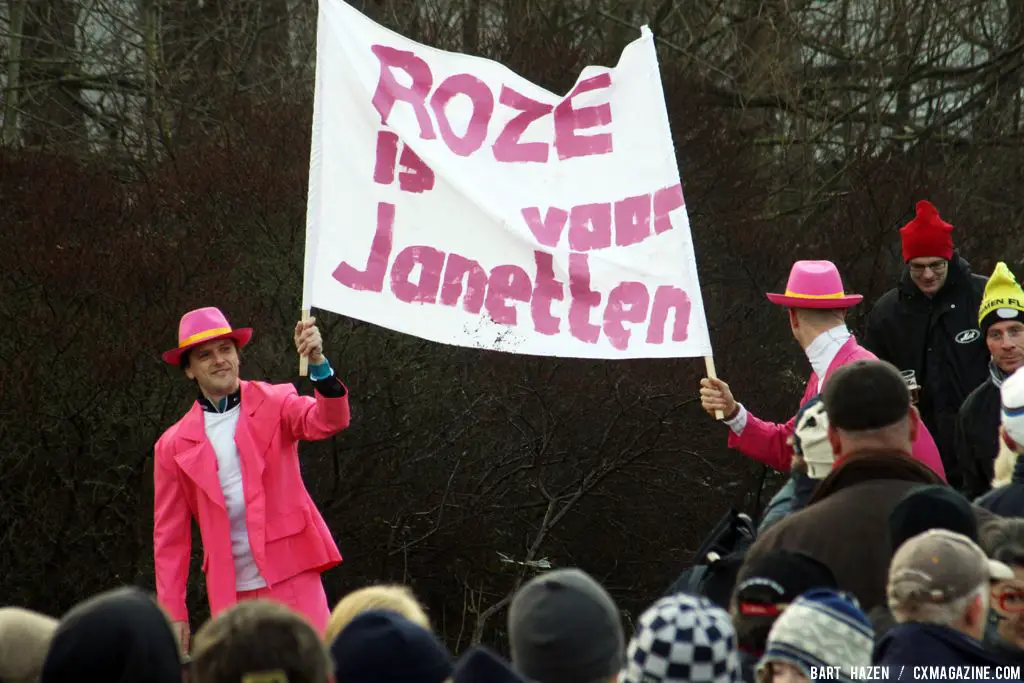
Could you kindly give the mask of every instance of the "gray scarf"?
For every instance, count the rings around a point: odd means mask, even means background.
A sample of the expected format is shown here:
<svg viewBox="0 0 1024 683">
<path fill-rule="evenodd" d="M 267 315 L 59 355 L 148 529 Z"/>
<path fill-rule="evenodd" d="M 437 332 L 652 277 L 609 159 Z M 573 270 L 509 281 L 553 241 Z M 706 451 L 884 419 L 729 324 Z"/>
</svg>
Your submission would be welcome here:
<svg viewBox="0 0 1024 683">
<path fill-rule="evenodd" d="M 1009 375 L 1000 369 L 994 360 L 991 360 L 989 366 L 990 376 L 995 387 L 1000 388 Z"/>
</svg>

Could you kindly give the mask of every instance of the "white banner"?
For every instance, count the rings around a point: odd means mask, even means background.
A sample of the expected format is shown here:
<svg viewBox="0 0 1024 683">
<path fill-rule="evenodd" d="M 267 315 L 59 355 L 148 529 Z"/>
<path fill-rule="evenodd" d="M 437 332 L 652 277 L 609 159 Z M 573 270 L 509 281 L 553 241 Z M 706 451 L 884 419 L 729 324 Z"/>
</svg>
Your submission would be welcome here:
<svg viewBox="0 0 1024 683">
<path fill-rule="evenodd" d="M 691 237 L 652 35 L 645 26 L 639 39 L 625 47 L 616 68 L 586 67 L 566 97 L 556 96 L 490 60 L 428 48 L 378 25 L 341 0 L 320 0 L 316 83 L 310 177 L 303 307 L 324 309 L 436 342 L 522 354 L 590 358 L 694 357 L 712 354 Z"/>
</svg>

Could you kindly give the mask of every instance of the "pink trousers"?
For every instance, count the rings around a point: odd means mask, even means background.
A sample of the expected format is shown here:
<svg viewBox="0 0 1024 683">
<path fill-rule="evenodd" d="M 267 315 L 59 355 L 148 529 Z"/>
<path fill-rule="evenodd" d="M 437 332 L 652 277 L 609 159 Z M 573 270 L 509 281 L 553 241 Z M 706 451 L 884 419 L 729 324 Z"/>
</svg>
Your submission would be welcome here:
<svg viewBox="0 0 1024 683">
<path fill-rule="evenodd" d="M 237 592 L 238 601 L 249 599 L 266 599 L 281 603 L 307 618 L 320 633 L 324 633 L 330 617 L 330 610 L 321 578 L 319 572 L 309 571 L 295 576 L 272 586 L 249 591 Z"/>
</svg>

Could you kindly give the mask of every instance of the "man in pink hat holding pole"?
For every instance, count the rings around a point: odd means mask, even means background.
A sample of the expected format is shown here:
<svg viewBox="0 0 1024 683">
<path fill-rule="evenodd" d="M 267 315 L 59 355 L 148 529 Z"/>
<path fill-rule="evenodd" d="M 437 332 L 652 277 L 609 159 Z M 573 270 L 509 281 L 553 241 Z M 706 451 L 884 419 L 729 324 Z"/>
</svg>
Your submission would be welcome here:
<svg viewBox="0 0 1024 683">
<path fill-rule="evenodd" d="M 323 355 L 321 335 L 313 318 L 297 323 L 293 335 L 298 354 L 307 358 L 316 397 L 299 396 L 293 385 L 239 380 L 239 352 L 252 338 L 251 328 L 232 328 L 221 311 L 212 307 L 189 311 L 180 320 L 177 347 L 162 354 L 165 362 L 180 367 L 188 379 L 195 381 L 199 396 L 188 413 L 161 435 L 155 446 L 154 554 L 157 597 L 175 623 L 183 649 L 187 650 L 190 632 L 186 602 L 186 590 L 191 552 L 191 524 L 195 518 L 202 538 L 204 571 L 211 616 L 244 599 L 265 598 L 280 601 L 305 616 L 322 631 L 330 617 L 320 573 L 342 562 L 333 538 L 303 483 L 298 458 L 298 442 L 325 439 L 348 427 L 350 419 L 348 392 Z"/>
<path fill-rule="evenodd" d="M 792 266 L 785 294 L 770 293 L 766 295 L 771 302 L 786 308 L 793 336 L 804 350 L 813 370 L 801 401 L 801 405 L 820 393 L 825 382 L 837 368 L 857 360 L 877 358 L 871 352 L 860 346 L 845 324 L 845 314 L 847 309 L 861 302 L 862 295 L 845 293 L 838 269 L 831 261 L 798 261 Z M 721 411 L 730 430 L 728 445 L 753 459 L 781 472 L 789 472 L 793 455 L 791 438 L 795 428 L 795 417 L 783 424 L 770 423 L 754 416 L 735 400 L 728 384 L 718 378 L 705 378 L 701 382 L 702 407 L 711 414 Z M 934 471 L 945 480 L 945 472 L 935 442 L 922 423 L 911 455 Z"/>
</svg>

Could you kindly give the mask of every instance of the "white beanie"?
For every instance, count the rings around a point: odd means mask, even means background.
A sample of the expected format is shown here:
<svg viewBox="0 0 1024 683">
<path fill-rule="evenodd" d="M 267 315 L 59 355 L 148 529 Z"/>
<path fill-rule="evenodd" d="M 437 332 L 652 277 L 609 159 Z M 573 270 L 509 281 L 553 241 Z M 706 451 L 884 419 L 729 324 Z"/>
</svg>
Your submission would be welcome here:
<svg viewBox="0 0 1024 683">
<path fill-rule="evenodd" d="M 1001 401 L 1002 405 L 1001 418 L 1003 427 L 1008 436 L 1019 446 L 1024 446 L 1024 372 L 1017 371 L 1004 381 L 1001 387 Z"/>
</svg>

